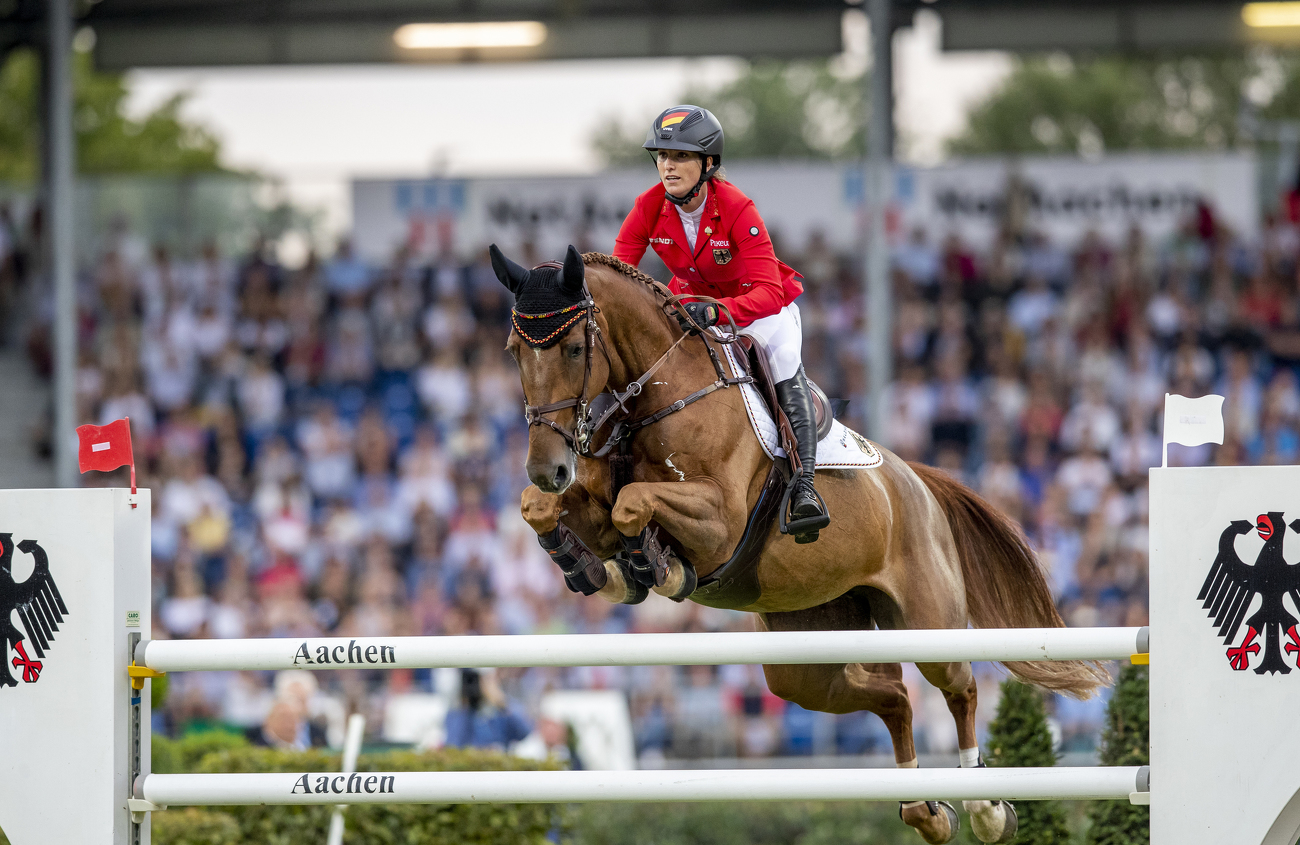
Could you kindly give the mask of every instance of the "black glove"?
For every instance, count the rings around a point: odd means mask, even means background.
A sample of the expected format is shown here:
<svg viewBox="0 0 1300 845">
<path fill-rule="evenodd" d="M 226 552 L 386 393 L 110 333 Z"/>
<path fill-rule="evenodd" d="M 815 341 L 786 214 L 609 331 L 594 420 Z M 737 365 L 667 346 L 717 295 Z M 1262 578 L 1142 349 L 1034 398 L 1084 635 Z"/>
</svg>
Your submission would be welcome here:
<svg viewBox="0 0 1300 845">
<path fill-rule="evenodd" d="M 682 330 L 691 333 L 696 333 L 701 329 L 706 329 L 717 324 L 720 316 L 720 310 L 716 304 L 692 301 L 681 304 L 681 309 L 676 312 L 675 316 Z M 698 326 L 692 324 L 682 312 L 684 310 Z"/>
</svg>

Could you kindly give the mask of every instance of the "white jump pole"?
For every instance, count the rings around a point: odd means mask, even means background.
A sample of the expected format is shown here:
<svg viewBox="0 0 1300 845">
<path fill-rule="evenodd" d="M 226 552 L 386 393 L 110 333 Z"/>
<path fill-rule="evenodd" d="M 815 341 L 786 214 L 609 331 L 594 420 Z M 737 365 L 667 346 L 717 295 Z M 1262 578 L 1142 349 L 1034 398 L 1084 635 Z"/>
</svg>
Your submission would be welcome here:
<svg viewBox="0 0 1300 845">
<path fill-rule="evenodd" d="M 1124 799 L 1149 791 L 1148 767 L 1049 767 L 1045 768 L 757 770 L 421 772 L 358 773 L 347 777 L 336 773 L 282 774 L 149 774 L 137 782 L 136 795 L 158 806 L 203 805 L 313 805 L 337 803 L 343 796 L 350 804 L 426 803 L 430 804 L 708 801 L 775 801 L 840 800 L 902 801 L 921 799 L 977 800 Z"/>
<path fill-rule="evenodd" d="M 937 662 L 970 661 L 1037 661 L 1125 659 L 1148 650 L 1148 628 L 1108 628 L 979 629 L 567 635 L 209 640 L 161 640 L 142 643 L 135 651 L 137 662 L 157 671 L 327 669 L 352 668 L 543 667 L 639 665 L 682 665 Z"/>
<path fill-rule="evenodd" d="M 359 713 L 354 713 L 349 718 L 346 725 L 341 771 L 347 775 L 355 772 L 357 759 L 363 739 L 366 717 Z M 345 819 L 346 803 L 335 806 L 327 837 L 327 845 L 342 845 L 345 828 Z"/>
</svg>

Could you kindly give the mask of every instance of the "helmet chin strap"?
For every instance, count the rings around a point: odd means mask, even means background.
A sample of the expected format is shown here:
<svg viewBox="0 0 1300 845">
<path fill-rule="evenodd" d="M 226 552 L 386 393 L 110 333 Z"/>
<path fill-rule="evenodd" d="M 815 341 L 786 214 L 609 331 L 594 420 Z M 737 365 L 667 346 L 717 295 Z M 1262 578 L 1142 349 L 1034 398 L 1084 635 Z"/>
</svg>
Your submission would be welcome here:
<svg viewBox="0 0 1300 845">
<path fill-rule="evenodd" d="M 701 176 L 691 191 L 683 196 L 678 197 L 666 191 L 665 196 L 670 202 L 679 207 L 681 207 L 692 201 L 698 195 L 705 184 L 718 170 L 721 165 L 714 165 L 702 173 Z"/>
</svg>

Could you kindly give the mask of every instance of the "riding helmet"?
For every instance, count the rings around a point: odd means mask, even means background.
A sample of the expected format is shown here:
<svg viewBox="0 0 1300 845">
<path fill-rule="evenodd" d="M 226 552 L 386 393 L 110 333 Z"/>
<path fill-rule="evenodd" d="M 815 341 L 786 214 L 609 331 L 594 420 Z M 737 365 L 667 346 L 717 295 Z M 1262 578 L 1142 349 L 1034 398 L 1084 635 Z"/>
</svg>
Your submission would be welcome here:
<svg viewBox="0 0 1300 845">
<path fill-rule="evenodd" d="M 693 105 L 680 105 L 665 110 L 654 120 L 642 148 L 652 151 L 663 149 L 690 151 L 713 157 L 715 166 L 721 162 L 724 142 L 723 128 L 718 120 L 709 110 Z"/>
</svg>

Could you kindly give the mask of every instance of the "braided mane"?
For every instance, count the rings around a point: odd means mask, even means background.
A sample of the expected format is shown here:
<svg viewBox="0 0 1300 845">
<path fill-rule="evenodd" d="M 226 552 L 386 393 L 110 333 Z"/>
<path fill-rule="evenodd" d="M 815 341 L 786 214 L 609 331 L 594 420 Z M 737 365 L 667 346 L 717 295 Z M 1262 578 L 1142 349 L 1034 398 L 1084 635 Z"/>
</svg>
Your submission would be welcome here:
<svg viewBox="0 0 1300 845">
<path fill-rule="evenodd" d="M 634 281 L 642 283 L 666 309 L 680 310 L 680 299 L 687 298 L 695 301 L 717 303 L 721 309 L 726 323 L 730 325 L 732 338 L 728 339 L 716 334 L 713 339 L 723 344 L 733 342 L 736 334 L 736 325 L 727 306 L 710 297 L 692 294 L 682 295 L 673 295 L 668 287 L 654 278 L 618 258 L 598 252 L 591 252 L 581 255 L 585 265 L 601 265 L 609 268 Z"/>
<path fill-rule="evenodd" d="M 598 252 L 589 252 L 582 255 L 584 264 L 590 265 L 594 264 L 606 266 L 632 279 L 647 285 L 653 290 L 658 281 L 652 277 L 618 258 Z"/>
</svg>

